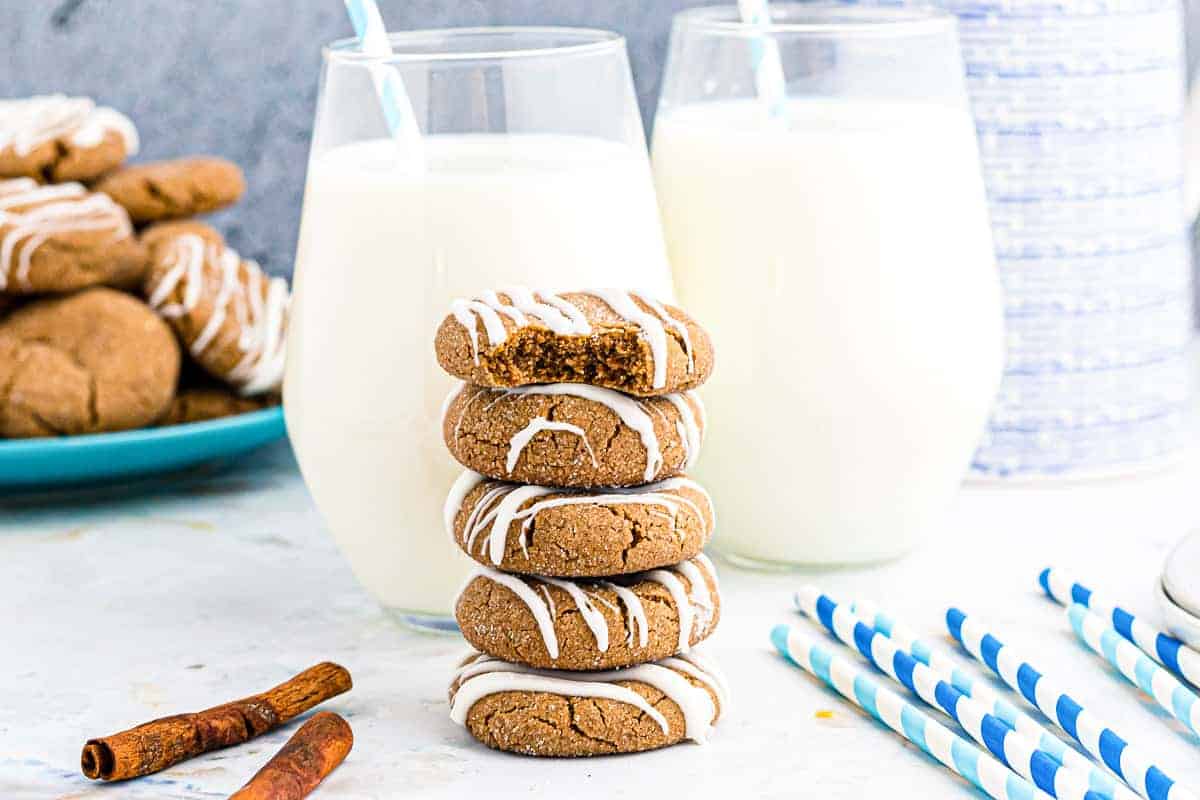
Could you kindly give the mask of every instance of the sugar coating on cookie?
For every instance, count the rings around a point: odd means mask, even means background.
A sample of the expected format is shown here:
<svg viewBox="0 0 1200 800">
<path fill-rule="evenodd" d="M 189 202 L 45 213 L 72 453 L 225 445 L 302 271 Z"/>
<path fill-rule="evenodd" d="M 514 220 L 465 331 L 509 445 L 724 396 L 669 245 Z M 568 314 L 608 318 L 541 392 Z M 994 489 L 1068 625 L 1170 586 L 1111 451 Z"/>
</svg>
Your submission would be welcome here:
<svg viewBox="0 0 1200 800">
<path fill-rule="evenodd" d="M 128 215 L 106 195 L 90 192 L 79 183 L 41 185 L 29 178 L 0 180 L 0 291 L 19 293 L 65 292 L 106 283 L 126 283 L 141 276 L 146 266 L 146 253 L 135 236 Z"/>
<path fill-rule="evenodd" d="M 508 752 L 541 757 L 578 757 L 646 751 L 689 740 L 705 744 L 713 726 L 729 705 L 727 685 L 719 670 L 703 655 L 695 652 L 619 670 L 596 672 L 556 672 L 534 669 L 481 654 L 468 655 L 457 668 L 450 687 L 451 718 L 485 745 Z"/>
<path fill-rule="evenodd" d="M 612 289 L 597 289 L 559 294 L 510 286 L 469 299 L 457 299 L 436 333 L 435 348 L 440 365 L 452 375 L 477 385 L 506 388 L 543 383 L 579 383 L 608 388 L 639 396 L 654 396 L 696 388 L 706 380 L 713 369 L 713 349 L 708 333 L 680 309 L 659 302 L 647 293 Z"/>
<path fill-rule="evenodd" d="M 234 203 L 244 194 L 246 187 L 244 176 L 240 168 L 228 160 L 212 157 L 194 157 L 128 166 L 109 174 L 95 186 L 96 190 L 106 193 L 127 210 L 133 221 L 139 224 L 185 218 L 214 211 Z"/>
<path fill-rule="evenodd" d="M 596 386 L 565 383 L 496 390 L 467 383 L 450 391 L 443 410 L 443 438 L 450 452 L 463 466 L 495 479 L 563 487 L 626 487 L 673 477 L 690 468 L 698 456 L 705 426 L 704 406 L 693 392 L 675 393 L 659 397 L 638 398 Z"/>
<path fill-rule="evenodd" d="M 10 437 L 52 436 L 116 431 L 145 427 L 159 418 L 168 409 L 176 388 L 181 358 L 178 344 L 170 328 L 140 300 L 109 288 L 93 288 L 69 296 L 32 301 L 0 321 L 0 365 L 0 435 Z"/>
<path fill-rule="evenodd" d="M 447 533 L 457 546 L 478 562 L 510 572 L 566 577 L 600 577 L 637 572 L 674 564 L 698 555 L 711 537 L 715 523 L 712 500 L 701 484 L 683 476 L 629 489 L 575 490 L 494 481 L 467 469 L 456 482 L 445 500 L 444 517 Z"/>
<path fill-rule="evenodd" d="M 713 566 L 705 556 L 701 555 L 670 567 L 602 580 L 563 579 L 544 576 L 519 576 L 480 566 L 461 591 L 455 603 L 455 617 L 465 638 L 478 650 L 502 659 L 540 668 L 567 670 L 612 669 L 683 653 L 710 635 L 720 618 L 719 589 Z"/>
<path fill-rule="evenodd" d="M 235 387 L 242 394 L 248 396 L 276 391 L 281 383 L 286 353 L 286 328 L 290 294 L 284 278 L 268 278 L 257 263 L 243 259 L 231 248 L 193 232 L 185 232 L 158 246 L 144 289 L 149 305 L 172 325 L 197 363 L 215 377 Z"/>
<path fill-rule="evenodd" d="M 97 106 L 90 98 L 48 95 L 14 100 L 0 100 L 0 177 L 29 177 L 42 182 L 91 181 L 119 166 L 139 149 L 138 131 L 128 117 L 110 108 Z"/>
</svg>

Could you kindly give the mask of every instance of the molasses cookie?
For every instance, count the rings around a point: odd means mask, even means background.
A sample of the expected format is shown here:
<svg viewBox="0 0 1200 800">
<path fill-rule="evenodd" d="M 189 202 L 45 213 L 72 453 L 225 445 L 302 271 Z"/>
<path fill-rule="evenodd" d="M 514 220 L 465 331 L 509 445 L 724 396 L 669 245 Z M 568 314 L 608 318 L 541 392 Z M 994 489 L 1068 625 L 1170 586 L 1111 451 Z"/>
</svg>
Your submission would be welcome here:
<svg viewBox="0 0 1200 800">
<path fill-rule="evenodd" d="M 560 673 L 532 669 L 476 653 L 460 663 L 450 687 L 451 720 L 466 727 L 477 740 L 494 749 L 539 757 L 576 757 L 638 752 L 663 747 L 687 740 L 705 743 L 713 724 L 729 706 L 725 680 L 715 666 L 697 652 L 616 671 Z"/>
<path fill-rule="evenodd" d="M 20 308 L 0 322 L 0 436 L 17 438 L 77 434 L 133 429 L 149 425 L 165 413 L 172 400 L 180 368 L 180 349 L 169 327 L 138 299 L 111 289 L 97 287 L 64 297 L 36 300 Z"/>
<path fill-rule="evenodd" d="M 140 224 L 173 219 L 181 219 L 216 210 L 235 203 L 245 192 L 245 179 L 239 167 L 223 158 L 196 157 L 129 166 L 112 173 L 95 185 L 96 190 L 107 194 L 127 210 L 134 222 Z"/>
<path fill-rule="evenodd" d="M 638 399 L 609 389 L 585 385 L 560 383 L 509 389 L 493 389 L 466 384 L 449 394 L 443 416 L 443 438 L 452 455 L 465 467 L 498 480 L 564 487 L 625 487 L 677 476 L 696 461 L 705 425 L 703 406 L 692 392 Z"/>
<path fill-rule="evenodd" d="M 134 234 L 128 215 L 106 195 L 89 192 L 79 183 L 40 185 L 30 178 L 0 180 L 0 293 L 59 293 L 102 284 L 128 284 L 140 278 L 146 267 L 146 253 Z"/>
<path fill-rule="evenodd" d="M 455 617 L 465 638 L 473 647 L 495 657 L 534 667 L 561 670 L 612 669 L 654 660 L 689 651 L 690 647 L 707 638 L 719 621 L 720 603 L 715 573 L 707 557 L 701 555 L 672 567 L 594 581 L 512 575 L 480 566 L 456 599 Z"/>
<path fill-rule="evenodd" d="M 640 396 L 654 396 L 696 388 L 708 378 L 713 366 L 713 348 L 708 334 L 680 309 L 659 303 L 647 294 L 617 290 L 592 290 L 558 295 L 514 286 L 488 292 L 472 300 L 457 299 L 436 334 L 435 348 L 439 364 L 452 375 L 483 387 L 508 388 L 540 383 L 582 383 Z"/>
<path fill-rule="evenodd" d="M 698 555 L 710 538 L 714 527 L 714 512 L 708 493 L 699 484 L 683 476 L 631 489 L 584 491 L 520 485 L 489 480 L 470 470 L 464 472 L 447 497 L 444 511 L 447 530 L 453 541 L 477 562 L 509 572 L 565 577 L 599 577 L 632 573 L 675 564 Z"/>
<path fill-rule="evenodd" d="M 25 177 L 47 183 L 93 180 L 118 167 L 138 150 L 138 136 L 136 128 L 128 118 L 111 108 L 97 107 L 91 99 L 54 95 L 0 101 L 0 177 L 8 178 Z"/>
<path fill-rule="evenodd" d="M 194 234 L 199 236 L 209 244 L 224 245 L 224 238 L 216 229 L 205 223 L 190 219 L 153 223 L 141 231 L 140 239 L 148 254 L 151 259 L 156 257 L 161 246 L 168 244 L 174 239 L 185 234 Z"/>
<path fill-rule="evenodd" d="M 219 241 L 188 230 L 154 243 L 154 255 L 144 289 L 149 304 L 172 325 L 195 361 L 211 375 L 236 388 L 244 396 L 274 392 L 279 386 L 284 366 L 287 314 L 290 297 L 286 281 L 281 278 L 268 278 L 256 262 L 242 259 L 236 252 Z"/>
<path fill-rule="evenodd" d="M 208 387 L 183 389 L 174 398 L 167 412 L 158 422 L 158 426 L 166 426 L 206 421 L 234 416 L 264 409 L 279 404 L 278 397 L 271 395 L 259 398 L 242 397 L 225 388 Z"/>
</svg>

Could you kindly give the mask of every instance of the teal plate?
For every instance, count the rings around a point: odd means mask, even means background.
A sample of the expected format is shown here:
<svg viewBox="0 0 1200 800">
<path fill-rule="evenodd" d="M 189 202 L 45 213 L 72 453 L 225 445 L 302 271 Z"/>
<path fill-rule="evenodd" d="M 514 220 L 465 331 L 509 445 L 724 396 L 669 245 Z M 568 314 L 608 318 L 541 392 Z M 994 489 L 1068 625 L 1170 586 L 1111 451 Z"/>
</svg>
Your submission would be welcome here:
<svg viewBox="0 0 1200 800">
<path fill-rule="evenodd" d="M 44 439 L 0 441 L 0 490 L 31 490 L 114 482 L 125 479 L 181 470 L 213 461 L 228 459 L 284 437 L 286 433 L 282 409 L 278 407 L 210 421 L 124 432 Z"/>
</svg>

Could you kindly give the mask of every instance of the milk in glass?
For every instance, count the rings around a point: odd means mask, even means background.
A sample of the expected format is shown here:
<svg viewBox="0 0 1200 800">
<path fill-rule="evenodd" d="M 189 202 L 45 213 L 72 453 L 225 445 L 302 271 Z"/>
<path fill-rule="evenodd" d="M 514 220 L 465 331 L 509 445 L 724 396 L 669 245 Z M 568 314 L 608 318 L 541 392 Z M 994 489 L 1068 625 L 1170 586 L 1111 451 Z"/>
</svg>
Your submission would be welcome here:
<svg viewBox="0 0 1200 800">
<path fill-rule="evenodd" d="M 450 542 L 442 520 L 442 501 L 460 470 L 441 442 L 440 408 L 453 382 L 437 368 L 432 338 L 452 299 L 510 283 L 561 290 L 600 285 L 642 287 L 662 297 L 672 296 L 671 280 L 645 151 L 601 139 L 533 134 L 473 134 L 426 136 L 424 173 L 399 165 L 394 142 L 383 140 L 344 145 L 317 155 L 311 162 L 298 258 L 284 401 L 288 426 L 306 481 L 332 532 L 360 580 L 391 610 L 445 613 L 471 562 Z"/>
</svg>

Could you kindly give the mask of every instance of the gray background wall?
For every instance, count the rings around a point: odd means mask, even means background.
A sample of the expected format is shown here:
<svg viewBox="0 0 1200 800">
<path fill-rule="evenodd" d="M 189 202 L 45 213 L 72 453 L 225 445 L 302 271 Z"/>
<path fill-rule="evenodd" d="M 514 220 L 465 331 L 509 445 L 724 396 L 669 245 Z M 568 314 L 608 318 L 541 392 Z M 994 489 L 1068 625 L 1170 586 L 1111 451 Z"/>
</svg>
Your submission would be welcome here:
<svg viewBox="0 0 1200 800">
<path fill-rule="evenodd" d="M 218 216 L 217 222 L 238 249 L 279 273 L 291 269 L 320 62 L 320 45 L 352 33 L 340 0 L 0 0 L 0 97 L 53 92 L 87 95 L 127 112 L 138 124 L 144 141 L 141 158 L 154 159 L 194 153 L 216 153 L 237 161 L 249 174 L 249 194 L 237 208 Z M 555 24 L 611 28 L 627 35 L 643 113 L 650 120 L 672 13 L 705 2 L 673 0 L 379 0 L 390 28 L 507 24 Z"/>
</svg>

